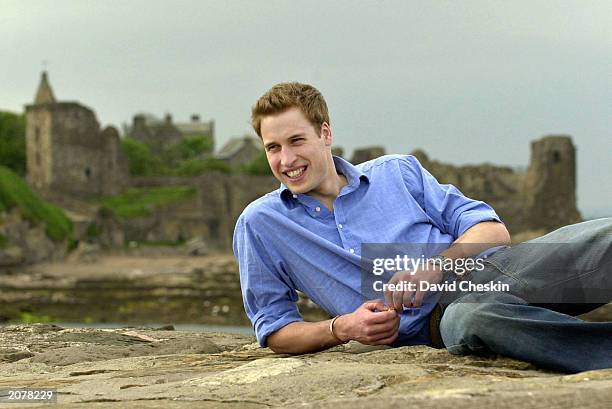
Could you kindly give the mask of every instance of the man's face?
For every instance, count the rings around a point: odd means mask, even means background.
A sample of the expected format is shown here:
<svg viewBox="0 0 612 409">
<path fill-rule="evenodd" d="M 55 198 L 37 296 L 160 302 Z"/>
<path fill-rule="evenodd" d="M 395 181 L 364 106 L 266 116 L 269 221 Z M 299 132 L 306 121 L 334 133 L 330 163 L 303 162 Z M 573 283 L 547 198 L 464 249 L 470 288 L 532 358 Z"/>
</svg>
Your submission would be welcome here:
<svg viewBox="0 0 612 409">
<path fill-rule="evenodd" d="M 275 177 L 284 184 L 294 193 L 317 193 L 322 184 L 331 174 L 330 164 L 328 157 L 332 139 L 331 131 L 328 124 L 324 123 L 321 128 L 320 135 L 306 118 L 299 108 L 291 108 L 278 114 L 264 117 L 261 123 L 261 134 L 268 162 Z"/>
</svg>

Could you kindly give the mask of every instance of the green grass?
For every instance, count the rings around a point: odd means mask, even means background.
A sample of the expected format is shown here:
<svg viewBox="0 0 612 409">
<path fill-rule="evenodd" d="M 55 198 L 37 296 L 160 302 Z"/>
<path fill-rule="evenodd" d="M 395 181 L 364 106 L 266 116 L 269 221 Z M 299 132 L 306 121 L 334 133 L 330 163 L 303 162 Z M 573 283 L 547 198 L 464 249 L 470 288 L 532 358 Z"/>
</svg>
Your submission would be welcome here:
<svg viewBox="0 0 612 409">
<path fill-rule="evenodd" d="M 54 321 L 54 320 L 51 316 L 45 315 L 39 315 L 35 313 L 25 312 L 21 312 L 20 314 L 19 321 L 23 323 L 29 324 L 38 323 L 49 323 Z"/>
<path fill-rule="evenodd" d="M 19 208 L 23 217 L 35 224 L 42 223 L 46 224 L 46 234 L 53 240 L 60 241 L 70 236 L 72 232 L 72 223 L 65 215 L 61 209 L 50 204 L 44 201 L 35 195 L 18 175 L 4 166 L 0 166 L 0 211 L 10 209 L 15 207 Z"/>
<path fill-rule="evenodd" d="M 219 171 L 226 174 L 230 174 L 231 170 L 230 166 L 220 159 L 214 158 L 208 158 L 204 159 L 192 159 L 181 161 L 175 170 L 175 174 L 182 176 L 194 176 L 202 174 L 209 171 Z"/>
<path fill-rule="evenodd" d="M 145 188 L 132 188 L 119 195 L 101 199 L 100 203 L 118 216 L 126 219 L 149 216 L 155 208 L 187 199 L 195 195 L 196 191 L 195 187 L 183 186 L 165 186 L 167 187 Z"/>
</svg>

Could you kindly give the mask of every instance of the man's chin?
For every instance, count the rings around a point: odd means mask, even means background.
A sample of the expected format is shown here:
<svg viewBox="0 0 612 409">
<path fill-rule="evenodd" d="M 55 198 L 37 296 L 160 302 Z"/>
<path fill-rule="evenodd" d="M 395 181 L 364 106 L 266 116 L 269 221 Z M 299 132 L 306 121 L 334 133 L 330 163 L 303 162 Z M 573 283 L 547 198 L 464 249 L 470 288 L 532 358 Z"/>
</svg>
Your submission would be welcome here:
<svg viewBox="0 0 612 409">
<path fill-rule="evenodd" d="M 309 190 L 306 185 L 305 183 L 292 183 L 288 181 L 284 181 L 285 186 L 287 186 L 292 193 L 297 194 L 304 194 L 308 192 Z"/>
</svg>

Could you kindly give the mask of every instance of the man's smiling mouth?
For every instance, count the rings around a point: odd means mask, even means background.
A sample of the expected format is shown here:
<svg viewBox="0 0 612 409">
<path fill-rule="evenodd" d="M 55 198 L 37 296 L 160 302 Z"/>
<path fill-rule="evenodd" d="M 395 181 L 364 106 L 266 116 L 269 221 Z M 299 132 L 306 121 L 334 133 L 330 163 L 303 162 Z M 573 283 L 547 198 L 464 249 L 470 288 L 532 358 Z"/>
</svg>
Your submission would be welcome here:
<svg viewBox="0 0 612 409">
<path fill-rule="evenodd" d="M 284 174 L 290 178 L 294 179 L 299 177 L 303 174 L 307 167 L 308 166 L 304 166 L 290 171 L 283 172 Z"/>
</svg>

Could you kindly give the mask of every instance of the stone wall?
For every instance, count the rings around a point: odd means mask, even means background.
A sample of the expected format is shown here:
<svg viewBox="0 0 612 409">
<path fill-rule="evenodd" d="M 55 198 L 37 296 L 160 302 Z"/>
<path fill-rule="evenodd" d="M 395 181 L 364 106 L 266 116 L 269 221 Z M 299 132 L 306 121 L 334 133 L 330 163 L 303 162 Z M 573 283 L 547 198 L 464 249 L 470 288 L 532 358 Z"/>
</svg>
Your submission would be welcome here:
<svg viewBox="0 0 612 409">
<path fill-rule="evenodd" d="M 47 73 L 43 72 L 34 103 L 26 106 L 26 135 L 27 183 L 43 196 L 54 195 L 67 195 L 79 198 L 88 198 L 118 194 L 128 183 L 128 164 L 126 156 L 121 150 L 119 134 L 115 128 L 108 127 L 102 131 L 93 110 L 76 102 L 57 102 L 49 84 Z"/>
<path fill-rule="evenodd" d="M 576 206 L 575 185 L 575 149 L 569 136 L 545 136 L 532 142 L 530 163 L 527 171 L 523 171 L 489 164 L 477 165 L 454 166 L 429 159 L 423 151 L 412 152 L 431 173 L 442 183 L 454 184 L 468 197 L 485 201 L 495 209 L 513 234 L 529 230 L 551 231 L 561 226 L 578 222 L 581 218 Z"/>
<path fill-rule="evenodd" d="M 0 248 L 0 272 L 18 267 L 22 265 L 52 260 L 59 260 L 63 259 L 67 251 L 68 246 L 66 241 L 60 242 L 53 242 L 46 234 L 44 225 L 35 225 L 22 217 L 21 211 L 15 208 L 8 211 L 0 212 L 0 234 L 6 242 Z"/>
<path fill-rule="evenodd" d="M 52 147 L 51 142 L 51 124 L 52 118 L 51 111 L 47 109 L 42 109 L 42 106 L 38 106 L 27 111 L 26 116 L 26 146 L 27 180 L 28 184 L 34 188 L 40 190 L 51 184 L 51 151 Z"/>
<path fill-rule="evenodd" d="M 580 221 L 580 216 L 576 208 L 575 187 L 575 167 L 574 148 L 570 138 L 562 136 L 549 136 L 533 142 L 531 159 L 527 172 L 491 164 L 456 166 L 429 159 L 423 151 L 412 152 L 440 182 L 453 184 L 469 197 L 487 202 L 495 209 L 513 234 L 529 231 L 548 232 L 558 227 Z M 208 243 L 212 249 L 230 250 L 233 231 L 237 218 L 245 207 L 252 201 L 278 187 L 278 182 L 272 177 L 244 175 L 226 175 L 221 173 L 211 172 L 198 177 L 149 177 L 133 178 L 132 187 L 148 187 L 174 185 L 194 186 L 198 192 L 194 198 L 158 210 L 150 217 L 136 219 L 125 222 L 126 241 L 179 241 L 197 237 Z"/>
<path fill-rule="evenodd" d="M 535 225 L 541 228 L 550 230 L 566 224 L 580 221 L 580 215 L 576 207 L 576 183 L 575 148 L 570 138 L 566 136 L 554 135 L 531 142 L 531 153 L 530 166 L 525 177 L 525 189 L 527 193 L 527 200 L 526 207 L 529 211 L 524 214 L 527 226 Z"/>
<path fill-rule="evenodd" d="M 179 241 L 197 237 L 207 242 L 213 249 L 226 250 L 231 249 L 233 230 L 238 217 L 247 204 L 266 193 L 278 188 L 278 183 L 273 177 L 245 175 L 228 175 L 216 172 L 210 172 L 198 177 L 141 177 L 132 179 L 132 187 L 150 187 L 176 185 L 193 186 L 197 188 L 197 195 L 191 199 L 156 210 L 152 216 L 125 221 L 126 241 L 141 241 L 145 240 L 162 241 Z"/>
<path fill-rule="evenodd" d="M 117 194 L 127 182 L 127 160 L 121 149 L 119 135 L 115 128 L 109 127 L 101 131 L 97 120 L 92 110 L 79 104 L 69 102 L 57 103 L 51 103 L 31 105 L 26 108 L 26 134 L 28 177 L 29 184 L 44 196 L 48 192 L 61 192 L 72 196 L 86 198 Z"/>
</svg>

